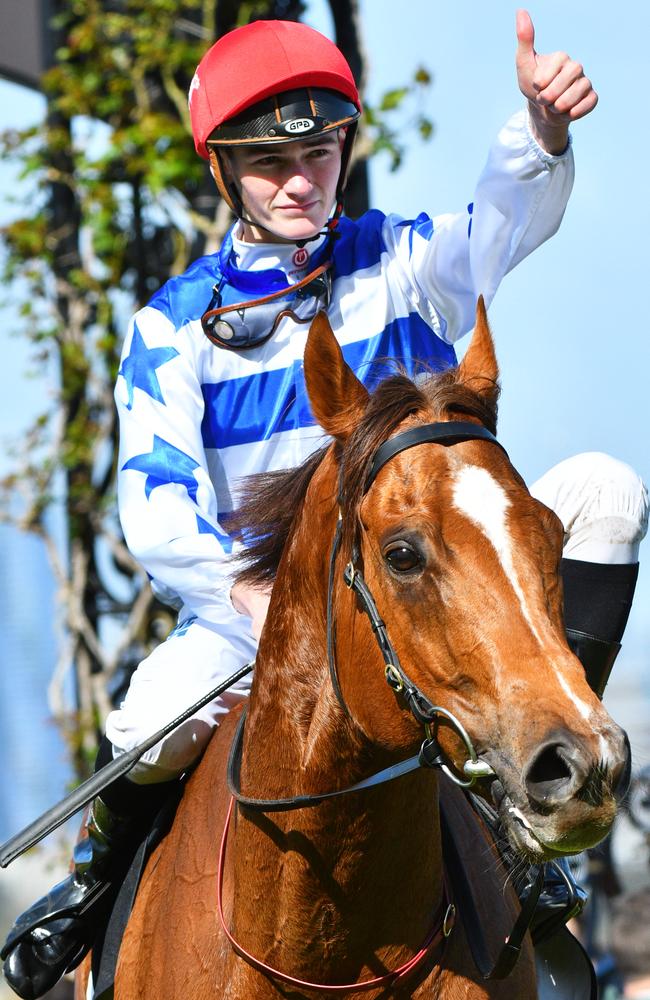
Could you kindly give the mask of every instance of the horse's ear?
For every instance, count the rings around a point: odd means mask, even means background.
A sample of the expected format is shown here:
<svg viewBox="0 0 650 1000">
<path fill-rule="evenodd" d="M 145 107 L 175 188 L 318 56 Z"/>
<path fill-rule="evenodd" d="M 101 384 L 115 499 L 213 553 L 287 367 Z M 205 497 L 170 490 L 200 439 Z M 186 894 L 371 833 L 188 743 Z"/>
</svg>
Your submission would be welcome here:
<svg viewBox="0 0 650 1000">
<path fill-rule="evenodd" d="M 304 357 L 304 370 L 307 389 L 313 412 L 318 422 L 325 431 L 342 442 L 348 437 L 365 412 L 369 396 L 367 391 L 346 363 L 339 345 L 334 335 L 325 312 L 320 310 L 311 324 Z"/>
<path fill-rule="evenodd" d="M 458 380 L 483 397 L 488 404 L 496 409 L 499 393 L 499 372 L 493 340 L 489 325 L 483 295 L 478 297 L 476 312 L 476 323 L 469 346 L 459 366 L 458 373 Z"/>
</svg>

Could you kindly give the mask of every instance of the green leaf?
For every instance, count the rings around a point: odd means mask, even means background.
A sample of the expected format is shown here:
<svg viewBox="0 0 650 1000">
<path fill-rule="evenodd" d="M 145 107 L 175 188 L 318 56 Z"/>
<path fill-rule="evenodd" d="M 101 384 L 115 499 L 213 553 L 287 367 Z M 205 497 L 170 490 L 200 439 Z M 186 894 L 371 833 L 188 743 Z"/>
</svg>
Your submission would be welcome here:
<svg viewBox="0 0 650 1000">
<path fill-rule="evenodd" d="M 404 98 L 409 94 L 409 87 L 401 87 L 389 91 L 384 94 L 381 100 L 379 107 L 381 111 L 387 111 L 396 109 L 403 102 Z"/>
</svg>

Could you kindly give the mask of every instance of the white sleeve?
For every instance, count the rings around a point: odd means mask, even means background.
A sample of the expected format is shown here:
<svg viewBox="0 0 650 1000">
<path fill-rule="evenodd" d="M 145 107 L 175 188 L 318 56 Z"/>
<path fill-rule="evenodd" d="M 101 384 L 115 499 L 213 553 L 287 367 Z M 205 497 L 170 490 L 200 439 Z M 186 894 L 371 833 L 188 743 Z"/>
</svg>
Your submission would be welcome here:
<svg viewBox="0 0 650 1000">
<path fill-rule="evenodd" d="M 120 517 L 128 548 L 149 574 L 156 593 L 168 603 L 188 606 L 197 616 L 216 621 L 225 606 L 232 613 L 230 598 L 233 570 L 229 557 L 232 541 L 219 524 L 216 494 L 209 474 L 201 433 L 204 402 L 190 335 L 184 328 L 176 332 L 172 323 L 156 308 L 145 307 L 132 320 L 126 337 L 115 393 L 120 425 L 120 444 L 118 462 L 118 501 Z"/>
<path fill-rule="evenodd" d="M 446 342 L 452 343 L 474 327 L 476 301 L 480 293 L 490 303 L 502 279 L 511 269 L 556 232 L 561 222 L 573 184 L 574 166 L 571 146 L 561 155 L 555 156 L 545 152 L 532 135 L 526 109 L 512 117 L 499 133 L 478 182 L 473 201 L 464 213 L 434 217 L 420 216 L 410 228 L 392 224 L 392 236 L 387 232 L 385 238 L 394 240 L 394 250 L 411 276 L 416 298 L 416 307 Z"/>
</svg>

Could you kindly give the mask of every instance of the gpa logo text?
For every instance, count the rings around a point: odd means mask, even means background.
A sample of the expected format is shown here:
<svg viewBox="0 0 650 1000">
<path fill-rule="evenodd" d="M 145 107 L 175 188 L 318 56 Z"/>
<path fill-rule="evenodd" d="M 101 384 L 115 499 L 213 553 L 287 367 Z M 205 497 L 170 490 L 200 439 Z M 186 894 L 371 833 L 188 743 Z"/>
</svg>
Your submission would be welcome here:
<svg viewBox="0 0 650 1000">
<path fill-rule="evenodd" d="M 298 118 L 296 119 L 290 120 L 284 123 L 284 128 L 286 132 L 297 134 L 303 133 L 311 130 L 314 126 L 314 120 L 307 118 Z"/>
</svg>

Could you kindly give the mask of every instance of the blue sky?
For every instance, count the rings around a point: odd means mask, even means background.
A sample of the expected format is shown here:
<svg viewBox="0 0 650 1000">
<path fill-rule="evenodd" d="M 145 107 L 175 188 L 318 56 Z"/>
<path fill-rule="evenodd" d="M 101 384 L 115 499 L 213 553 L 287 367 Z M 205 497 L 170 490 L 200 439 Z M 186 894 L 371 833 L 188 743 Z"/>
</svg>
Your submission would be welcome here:
<svg viewBox="0 0 650 1000">
<path fill-rule="evenodd" d="M 645 243 L 650 211 L 646 197 L 648 149 L 645 72 L 650 21 L 650 6 L 640 1 L 597 5 L 587 0 L 547 0 L 529 9 L 536 28 L 536 47 L 541 53 L 563 48 L 583 63 L 601 98 L 595 113 L 573 127 L 577 172 L 574 192 L 561 231 L 506 279 L 490 312 L 502 373 L 501 437 L 519 470 L 530 482 L 556 461 L 583 450 L 605 450 L 629 462 L 650 482 L 647 387 L 650 359 L 646 298 L 648 254 Z M 360 0 L 372 96 L 407 80 L 416 64 L 425 64 L 435 76 L 425 106 L 437 129 L 432 142 L 413 146 L 401 171 L 391 175 L 380 157 L 372 167 L 372 202 L 381 209 L 412 216 L 424 209 L 433 213 L 463 209 L 472 198 L 474 185 L 496 130 L 522 102 L 514 76 L 515 5 L 477 1 L 408 0 L 397 7 L 393 0 Z M 0 425 L 3 437 L 27 423 L 27 411 L 47 387 L 21 381 L 25 354 L 4 328 L 4 361 L 0 369 Z M 650 677 L 648 647 L 650 640 L 650 541 L 648 545 L 626 643 L 616 675 Z M 0 125 L 35 120 L 39 102 L 27 92 L 0 82 Z M 324 0 L 311 0 L 310 23 L 326 31 L 330 30 Z M 1 173 L 2 190 L 7 191 L 6 173 Z"/>
</svg>

